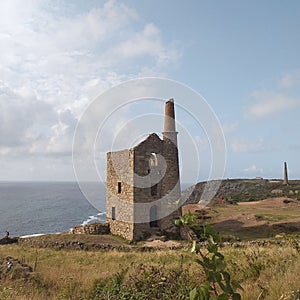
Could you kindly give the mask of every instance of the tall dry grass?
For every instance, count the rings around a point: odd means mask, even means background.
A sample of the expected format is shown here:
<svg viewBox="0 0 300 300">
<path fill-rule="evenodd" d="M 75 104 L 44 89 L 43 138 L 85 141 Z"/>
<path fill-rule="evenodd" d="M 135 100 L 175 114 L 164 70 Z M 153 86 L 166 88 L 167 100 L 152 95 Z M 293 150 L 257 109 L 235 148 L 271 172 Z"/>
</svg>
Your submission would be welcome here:
<svg viewBox="0 0 300 300">
<path fill-rule="evenodd" d="M 234 276 L 234 278 L 240 281 L 244 289 L 241 293 L 242 299 L 246 300 L 261 299 L 271 300 L 282 299 L 299 299 L 292 296 L 300 290 L 300 257 L 298 252 L 293 247 L 289 246 L 282 247 L 278 246 L 261 247 L 255 246 L 244 249 L 237 249 L 227 248 L 223 252 L 227 258 L 227 262 L 230 273 Z"/>
<path fill-rule="evenodd" d="M 34 300 L 47 299 L 89 299 L 90 293 L 99 279 L 106 279 L 124 269 L 129 268 L 129 275 L 134 277 L 137 266 L 141 264 L 149 266 L 162 267 L 169 270 L 183 266 L 190 268 L 192 276 L 199 276 L 198 281 L 202 281 L 203 272 L 195 261 L 196 256 L 188 250 L 169 250 L 149 252 L 119 252 L 115 251 L 105 252 L 55 250 L 51 249 L 37 249 L 15 245 L 9 246 L 0 246 L 0 260 L 7 256 L 12 256 L 21 260 L 32 266 L 36 266 L 30 280 L 26 282 L 22 280 L 0 280 L 0 300 L 19 300 L 30 299 Z M 276 246 L 260 247 L 253 246 L 246 248 L 224 248 L 220 251 L 225 255 L 228 269 L 233 278 L 239 280 L 245 291 L 240 292 L 244 300 L 264 299 L 269 300 L 279 300 L 297 299 L 295 295 L 300 289 L 300 256 L 296 249 L 291 246 L 280 247 Z M 196 278 L 190 278 L 194 282 Z"/>
</svg>

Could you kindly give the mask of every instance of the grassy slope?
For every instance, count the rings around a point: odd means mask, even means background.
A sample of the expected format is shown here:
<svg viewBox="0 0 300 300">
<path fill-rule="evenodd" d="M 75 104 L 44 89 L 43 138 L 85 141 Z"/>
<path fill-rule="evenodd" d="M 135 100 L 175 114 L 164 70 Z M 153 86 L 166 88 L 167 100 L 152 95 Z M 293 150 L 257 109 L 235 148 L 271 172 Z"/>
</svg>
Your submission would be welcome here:
<svg viewBox="0 0 300 300">
<path fill-rule="evenodd" d="M 214 203 L 210 205 L 213 209 L 208 214 L 213 218 L 207 222 L 215 224 L 216 230 L 224 235 L 229 235 L 244 240 L 273 237 L 277 234 L 284 232 L 288 233 L 300 231 L 300 201 L 300 185 L 300 180 L 290 180 L 288 186 L 283 185 L 282 180 L 242 179 L 227 179 L 222 181 L 215 197 L 210 203 Z M 266 205 L 255 204 L 254 206 L 250 204 L 255 201 L 266 199 L 272 197 L 288 197 L 295 200 L 299 205 L 280 205 L 276 204 Z M 206 182 L 200 182 L 194 188 L 186 203 L 198 203 L 204 190 L 208 186 Z M 244 206 L 236 205 L 228 205 L 229 203 L 233 204 L 242 203 L 249 204 Z M 220 205 L 220 196 L 224 197 L 224 205 Z M 274 194 L 274 190 L 281 190 L 282 194 Z"/>
<path fill-rule="evenodd" d="M 32 279 L 27 282 L 20 280 L 0 280 L 0 299 L 6 300 L 11 299 L 17 300 L 24 299 L 88 299 L 94 284 L 100 278 L 105 278 L 128 267 L 130 268 L 123 282 L 133 282 L 137 277 L 140 282 L 150 279 L 148 274 L 141 279 L 141 264 L 148 266 L 158 266 L 162 271 L 161 276 L 168 277 L 171 273 L 167 270 L 182 268 L 188 269 L 191 275 L 190 279 L 185 280 L 187 285 L 191 282 L 201 282 L 204 274 L 195 262 L 196 255 L 187 250 L 169 250 L 150 252 L 120 252 L 114 251 L 100 252 L 73 251 L 46 249 L 37 249 L 16 245 L 0 246 L 0 258 L 10 255 L 21 259 L 29 264 L 34 265 L 37 258 L 36 271 L 32 274 Z M 261 299 L 271 300 L 278 299 L 284 294 L 291 295 L 293 291 L 299 289 L 300 257 L 296 250 L 289 246 L 281 247 L 272 246 L 264 248 L 253 246 L 246 249 L 229 247 L 222 250 L 226 257 L 228 268 L 233 277 L 241 282 L 245 290 L 241 293 L 244 300 L 257 299 L 259 294 L 263 291 L 264 295 Z M 144 294 L 153 290 L 150 283 L 148 288 L 144 286 L 139 299 L 146 299 Z M 175 287 L 176 292 L 172 299 L 176 298 L 181 292 L 182 287 Z M 171 284 L 176 285 L 177 279 Z"/>
<path fill-rule="evenodd" d="M 205 216 L 209 218 L 205 221 L 199 220 L 200 223 L 204 223 L 213 224 L 216 231 L 220 233 L 224 236 L 230 236 L 238 238 L 242 240 L 250 240 L 274 237 L 278 234 L 285 233 L 293 233 L 300 232 L 300 201 L 282 197 L 280 198 L 272 198 L 257 202 L 240 203 L 237 205 L 231 205 L 219 200 L 214 202 L 214 204 L 204 208 Z M 284 201 L 291 201 L 288 203 L 284 203 Z"/>
</svg>

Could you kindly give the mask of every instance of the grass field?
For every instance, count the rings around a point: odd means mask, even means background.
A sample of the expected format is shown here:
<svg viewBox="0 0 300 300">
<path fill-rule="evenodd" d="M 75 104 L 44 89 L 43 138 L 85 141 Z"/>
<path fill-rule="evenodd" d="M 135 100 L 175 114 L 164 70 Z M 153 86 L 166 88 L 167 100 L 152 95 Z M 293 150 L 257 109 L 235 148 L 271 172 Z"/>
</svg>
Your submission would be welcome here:
<svg viewBox="0 0 300 300">
<path fill-rule="evenodd" d="M 216 231 L 217 231 L 224 236 L 230 236 L 242 240 L 248 240 L 269 238 L 273 238 L 279 234 L 287 233 L 287 234 L 300 232 L 300 201 L 283 197 L 271 198 L 265 200 L 254 202 L 241 202 L 236 205 L 232 205 L 224 203 L 214 203 L 212 206 L 205 208 L 205 214 L 208 218 L 204 223 L 213 224 Z"/>
<path fill-rule="evenodd" d="M 1 261 L 7 256 L 12 256 L 30 265 L 35 266 L 35 270 L 26 280 L 17 274 L 13 274 L 0 280 L 0 299 L 40 299 L 158 299 L 158 289 L 163 293 L 164 290 L 172 294 L 161 294 L 159 299 L 188 299 L 188 291 L 194 286 L 201 283 L 204 277 L 203 270 L 194 262 L 198 255 L 191 253 L 189 249 L 173 250 L 158 250 L 149 252 L 87 251 L 40 249 L 16 245 L 0 246 L 0 257 Z M 300 258 L 297 248 L 288 245 L 283 247 L 275 246 L 263 247 L 253 246 L 245 248 L 235 248 L 229 247 L 223 248 L 222 253 L 226 256 L 227 267 L 233 278 L 241 282 L 244 289 L 241 293 L 243 299 L 267 299 L 271 300 L 280 299 L 298 299 L 292 295 L 300 292 Z M 119 274 L 112 278 L 113 274 Z"/>
<path fill-rule="evenodd" d="M 168 249 L 160 250 L 156 249 L 146 250 L 144 243 L 130 244 L 119 238 L 110 235 L 96 236 L 62 234 L 37 237 L 23 240 L 18 244 L 0 246 L 0 300 L 39 300 L 48 299 L 93 300 L 108 299 L 112 300 L 123 299 L 140 300 L 149 299 L 189 299 L 189 291 L 202 283 L 205 277 L 203 269 L 195 262 L 197 255 L 190 252 L 190 245 L 184 248 L 173 250 Z M 294 237 L 299 237 L 300 227 L 300 201 L 283 198 L 273 198 L 258 202 L 242 203 L 237 205 L 217 204 L 205 209 L 205 214 L 208 218 L 199 222 L 214 224 L 214 228 L 226 239 L 230 238 L 243 240 L 268 239 L 274 240 L 275 244 L 262 246 L 249 244 L 230 244 L 220 250 L 225 257 L 226 267 L 233 279 L 239 281 L 244 289 L 240 293 L 243 300 L 293 300 L 300 299 L 300 244 Z M 16 266 L 8 271 L 6 259 L 8 255 L 20 261 L 20 267 Z M 21 263 L 31 265 L 33 272 L 24 272 Z M 277 243 L 278 239 L 273 238 L 280 233 L 282 243 Z M 184 242 L 176 241 L 179 246 Z"/>
</svg>

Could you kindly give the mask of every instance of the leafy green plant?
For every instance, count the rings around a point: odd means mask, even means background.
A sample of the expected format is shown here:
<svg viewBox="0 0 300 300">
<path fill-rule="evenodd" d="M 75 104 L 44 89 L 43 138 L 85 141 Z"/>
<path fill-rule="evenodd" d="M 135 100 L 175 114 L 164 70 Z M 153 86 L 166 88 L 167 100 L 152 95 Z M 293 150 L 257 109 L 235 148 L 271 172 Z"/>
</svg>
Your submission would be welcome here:
<svg viewBox="0 0 300 300">
<path fill-rule="evenodd" d="M 200 255 L 200 259 L 195 260 L 203 269 L 206 277 L 206 281 L 198 288 L 194 288 L 190 293 L 190 300 L 206 300 L 211 299 L 212 294 L 215 299 L 220 300 L 238 300 L 242 298 L 239 293 L 235 292 L 236 289 L 242 289 L 239 283 L 231 279 L 230 274 L 226 270 L 226 266 L 224 260 L 224 256 L 219 252 L 219 248 L 217 243 L 220 241 L 220 236 L 213 233 L 212 227 L 207 225 L 204 229 L 203 237 L 207 238 L 206 251 L 201 250 L 199 243 L 195 241 L 193 243 L 192 251 Z"/>
<path fill-rule="evenodd" d="M 192 213 L 189 210 L 188 213 L 187 213 L 183 215 L 178 219 L 175 220 L 175 225 L 183 228 L 183 229 L 189 240 L 193 240 L 194 238 L 194 234 L 193 236 L 191 229 L 190 231 L 190 226 L 194 224 L 196 219 L 197 219 L 197 215 Z"/>
<path fill-rule="evenodd" d="M 206 241 L 206 248 L 201 250 L 200 244 L 194 239 L 191 251 L 199 255 L 201 257 L 195 260 L 204 270 L 206 280 L 198 287 L 196 287 L 190 291 L 190 300 L 208 300 L 212 299 L 221 300 L 241 300 L 241 295 L 235 291 L 242 288 L 238 282 L 231 279 L 230 275 L 226 270 L 226 266 L 223 255 L 219 251 L 218 242 L 220 242 L 220 236 L 214 233 L 212 226 L 204 226 L 204 231 L 202 236 Z M 175 222 L 176 225 L 186 227 L 190 226 L 196 220 L 196 215 L 192 214 L 189 212 Z"/>
<path fill-rule="evenodd" d="M 195 221 L 197 217 L 197 215 L 192 213 L 189 210 L 188 213 L 187 213 L 183 215 L 178 219 L 175 220 L 175 225 L 180 226 L 188 226 L 192 225 Z"/>
</svg>

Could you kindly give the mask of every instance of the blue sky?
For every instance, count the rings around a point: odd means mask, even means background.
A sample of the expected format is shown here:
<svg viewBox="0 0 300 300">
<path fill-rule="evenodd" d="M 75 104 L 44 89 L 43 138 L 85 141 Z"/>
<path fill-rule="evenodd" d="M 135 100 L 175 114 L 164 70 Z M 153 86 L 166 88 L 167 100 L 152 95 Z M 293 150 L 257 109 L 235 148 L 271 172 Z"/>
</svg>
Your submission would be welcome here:
<svg viewBox="0 0 300 300">
<path fill-rule="evenodd" d="M 72 144 L 74 132 L 80 117 L 96 97 L 108 89 L 127 80 L 146 76 L 168 78 L 184 84 L 201 94 L 215 113 L 224 132 L 227 150 L 225 178 L 249 177 L 282 178 L 283 160 L 288 162 L 290 179 L 300 179 L 299 140 L 300 76 L 300 1 L 168 1 L 65 1 L 3 0 L 0 4 L 0 153 L 0 180 L 74 180 L 72 157 Z M 129 105 L 113 115 L 101 133 L 96 164 L 101 167 L 99 173 L 105 173 L 105 152 L 111 150 L 114 133 L 124 129 L 126 138 L 115 141 L 120 149 L 134 142 L 135 136 L 142 137 L 146 130 L 162 132 L 162 123 L 151 120 L 136 122 L 136 129 L 127 126 L 134 117 L 149 113 L 161 114 L 163 107 L 162 103 L 152 101 L 134 105 Z M 210 149 L 209 141 L 202 130 L 190 123 L 189 116 L 178 109 L 177 119 L 189 133 L 192 142 L 198 145 L 200 169 L 199 180 L 204 180 L 209 171 Z M 183 182 L 195 181 L 190 175 L 195 165 L 195 156 L 179 131 L 179 146 L 182 154 Z M 110 103 L 103 102 L 90 121 L 98 126 L 109 114 L 112 108 Z M 141 130 L 141 123 L 147 123 L 145 129 Z"/>
</svg>

